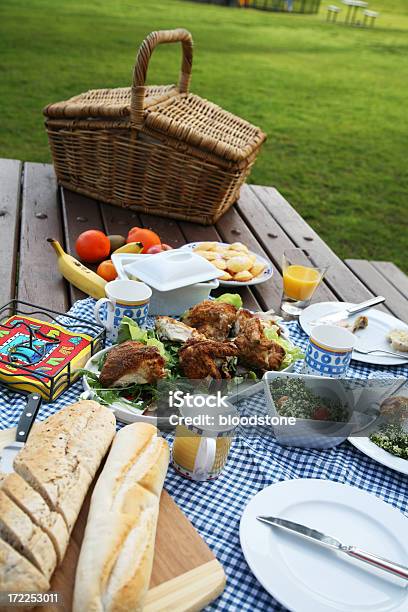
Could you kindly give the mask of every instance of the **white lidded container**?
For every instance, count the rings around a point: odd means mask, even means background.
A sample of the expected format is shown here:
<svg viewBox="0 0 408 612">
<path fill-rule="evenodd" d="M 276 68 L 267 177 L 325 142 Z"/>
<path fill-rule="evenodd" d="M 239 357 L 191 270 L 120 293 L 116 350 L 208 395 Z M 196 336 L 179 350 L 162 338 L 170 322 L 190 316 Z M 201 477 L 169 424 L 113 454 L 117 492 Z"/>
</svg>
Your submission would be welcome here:
<svg viewBox="0 0 408 612">
<path fill-rule="evenodd" d="M 214 277 L 219 276 L 220 271 L 215 269 L 212 265 L 215 271 L 213 279 L 205 282 L 195 282 L 191 284 L 173 289 L 164 291 L 152 287 L 152 295 L 150 301 L 149 314 L 153 316 L 159 315 L 176 316 L 180 316 L 190 307 L 210 297 L 210 292 L 218 288 L 220 282 Z M 120 279 L 136 279 L 129 267 L 137 261 L 140 262 L 147 261 L 148 258 L 158 258 L 160 254 L 151 255 L 122 253 L 110 256 Z"/>
<path fill-rule="evenodd" d="M 347 391 L 340 380 L 318 376 L 284 372 L 275 372 L 269 371 L 264 374 L 263 379 L 266 400 L 272 416 L 280 416 L 272 396 L 270 385 L 276 378 L 299 379 L 305 381 L 305 386 L 322 399 L 337 400 L 346 408 L 348 415 L 348 422 L 339 422 L 324 420 L 295 418 L 296 423 L 292 425 L 273 425 L 274 436 L 281 445 L 312 449 L 326 449 L 334 447 L 345 441 L 356 428 L 353 413 L 355 405 L 353 394 Z"/>
</svg>

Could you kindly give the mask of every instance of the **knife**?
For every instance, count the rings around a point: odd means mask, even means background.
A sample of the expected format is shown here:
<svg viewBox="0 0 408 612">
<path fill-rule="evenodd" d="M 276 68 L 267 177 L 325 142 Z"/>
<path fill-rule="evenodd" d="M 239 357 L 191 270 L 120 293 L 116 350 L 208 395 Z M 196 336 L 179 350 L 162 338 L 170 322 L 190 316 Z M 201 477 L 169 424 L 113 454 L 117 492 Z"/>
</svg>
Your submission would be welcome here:
<svg viewBox="0 0 408 612">
<path fill-rule="evenodd" d="M 359 313 L 385 301 L 385 297 L 381 296 L 377 296 L 361 303 L 354 305 L 342 310 L 333 313 L 325 316 L 315 322 L 315 325 L 336 323 L 344 319 L 348 319 L 352 315 Z"/>
<path fill-rule="evenodd" d="M 0 471 L 6 473 L 10 473 L 14 471 L 13 464 L 15 457 L 25 444 L 41 404 L 42 398 L 37 392 L 28 396 L 28 400 L 19 420 L 16 431 L 16 440 L 4 447 L 2 452 L 0 466 Z"/>
<path fill-rule="evenodd" d="M 346 554 L 349 556 L 364 562 L 408 581 L 408 568 L 397 563 L 365 551 L 354 546 L 345 545 L 338 540 L 330 536 L 301 524 L 277 517 L 257 516 L 257 519 L 269 525 L 278 527 L 302 537 L 307 540 L 326 547 Z"/>
</svg>

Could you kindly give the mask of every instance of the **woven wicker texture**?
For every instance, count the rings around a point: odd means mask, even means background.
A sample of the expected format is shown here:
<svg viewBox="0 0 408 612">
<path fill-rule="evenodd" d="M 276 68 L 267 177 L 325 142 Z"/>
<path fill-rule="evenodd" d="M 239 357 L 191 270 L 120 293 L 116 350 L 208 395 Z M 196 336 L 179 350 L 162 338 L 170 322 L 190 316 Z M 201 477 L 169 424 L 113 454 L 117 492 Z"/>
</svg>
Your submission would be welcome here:
<svg viewBox="0 0 408 612">
<path fill-rule="evenodd" d="M 44 110 L 50 146 L 58 180 L 65 187 L 108 203 L 129 207 L 152 214 L 210 224 L 215 222 L 237 199 L 240 187 L 248 175 L 265 136 L 259 129 L 208 101 L 189 93 L 193 50 L 191 34 L 185 30 L 177 30 L 152 32 L 143 42 L 139 50 L 133 74 L 133 85 L 129 88 L 91 90 L 66 101 L 48 105 Z M 151 53 L 159 43 L 182 42 L 182 60 L 178 86 L 146 86 L 145 82 Z"/>
<path fill-rule="evenodd" d="M 48 105 L 43 111 L 46 116 L 56 118 L 67 117 L 74 118 L 79 117 L 88 118 L 111 117 L 125 117 L 130 115 L 132 89 L 128 87 L 126 88 L 104 89 L 91 90 L 71 98 L 69 100 Z M 145 88 L 144 107 L 145 109 L 154 104 L 169 97 L 169 96 L 178 94 L 178 90 L 175 85 L 169 85 L 167 86 L 149 86 Z"/>
</svg>

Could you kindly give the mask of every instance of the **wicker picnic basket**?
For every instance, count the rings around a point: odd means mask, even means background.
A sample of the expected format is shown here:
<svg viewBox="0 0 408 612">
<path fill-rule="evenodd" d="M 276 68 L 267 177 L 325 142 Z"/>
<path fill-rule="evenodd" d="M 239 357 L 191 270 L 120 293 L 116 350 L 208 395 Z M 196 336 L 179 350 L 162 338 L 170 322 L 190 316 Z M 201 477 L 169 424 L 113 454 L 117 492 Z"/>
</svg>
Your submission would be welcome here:
<svg viewBox="0 0 408 612">
<path fill-rule="evenodd" d="M 44 110 L 46 127 L 58 181 L 65 187 L 101 201 L 156 215 L 209 224 L 214 223 L 237 199 L 240 187 L 248 175 L 265 136 L 260 129 L 214 104 L 189 92 L 192 66 L 193 44 L 191 34 L 183 29 L 152 32 L 143 42 L 139 50 L 133 74 L 133 85 L 129 88 L 91 90 L 65 101 L 48 105 Z M 178 86 L 145 86 L 146 75 L 151 54 L 158 44 L 181 42 L 183 53 L 181 70 Z"/>
</svg>

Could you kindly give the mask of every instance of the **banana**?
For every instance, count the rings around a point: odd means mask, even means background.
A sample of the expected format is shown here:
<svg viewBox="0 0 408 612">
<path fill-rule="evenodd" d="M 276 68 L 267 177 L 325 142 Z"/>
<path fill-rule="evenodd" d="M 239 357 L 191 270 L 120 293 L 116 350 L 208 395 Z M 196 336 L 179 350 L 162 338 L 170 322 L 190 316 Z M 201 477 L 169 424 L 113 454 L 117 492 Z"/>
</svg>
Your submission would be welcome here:
<svg viewBox="0 0 408 612">
<path fill-rule="evenodd" d="M 64 278 L 76 287 L 85 293 L 97 299 L 105 297 L 105 289 L 106 281 L 94 272 L 82 264 L 76 259 L 65 252 L 59 242 L 50 238 L 47 240 L 52 246 L 56 252 L 59 270 Z"/>
<path fill-rule="evenodd" d="M 119 248 L 114 251 L 113 254 L 125 253 L 136 254 L 140 254 L 143 249 L 143 244 L 140 242 L 132 242 L 126 244 Z"/>
</svg>

